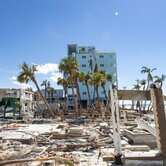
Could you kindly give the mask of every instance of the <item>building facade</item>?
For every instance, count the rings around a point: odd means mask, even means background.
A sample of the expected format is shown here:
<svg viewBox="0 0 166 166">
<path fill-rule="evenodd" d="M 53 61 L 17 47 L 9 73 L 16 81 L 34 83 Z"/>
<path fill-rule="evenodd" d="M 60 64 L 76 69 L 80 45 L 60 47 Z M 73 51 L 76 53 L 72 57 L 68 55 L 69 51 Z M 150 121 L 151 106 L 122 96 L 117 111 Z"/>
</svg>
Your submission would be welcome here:
<svg viewBox="0 0 166 166">
<path fill-rule="evenodd" d="M 56 89 L 52 92 L 50 93 L 46 92 L 46 94 L 44 89 L 42 89 L 41 92 L 42 94 L 45 98 L 48 103 L 53 103 L 58 100 L 60 102 L 62 99 L 63 101 L 63 89 Z M 37 103 L 44 104 L 44 103 L 41 96 L 40 95 L 38 91 L 36 91 L 35 94 L 36 99 Z"/>
<path fill-rule="evenodd" d="M 94 46 L 79 46 L 75 44 L 71 45 L 68 45 L 68 56 L 72 56 L 76 58 L 79 65 L 79 70 L 80 72 L 89 73 L 87 72 L 93 73 L 97 63 L 98 71 L 104 70 L 105 72 L 106 70 L 106 74 L 111 74 L 113 78 L 112 79 L 112 83 L 117 86 L 118 84 L 117 74 L 117 70 L 116 53 L 113 52 L 109 53 L 97 52 Z M 81 101 L 85 102 L 85 104 L 88 100 L 88 95 L 86 86 L 84 82 L 78 82 L 79 86 Z M 71 88 L 69 86 L 68 91 L 68 106 L 72 106 L 73 105 L 72 94 Z M 94 86 L 90 86 L 89 84 L 90 96 L 91 100 L 95 101 L 94 100 L 96 99 L 96 95 L 94 90 Z M 105 100 L 105 97 L 104 92 L 102 87 L 99 87 L 99 96 L 101 100 Z M 106 85 L 105 86 L 106 92 L 109 92 L 110 86 L 110 82 L 108 81 L 106 81 Z M 76 88 L 75 91 L 76 93 Z"/>
<path fill-rule="evenodd" d="M 21 106 L 21 110 L 22 112 L 31 111 L 34 109 L 35 102 L 34 101 L 34 92 L 28 91 L 24 89 L 15 89 L 4 88 L 0 89 L 0 100 L 2 100 L 4 98 L 17 98 L 19 101 Z"/>
</svg>

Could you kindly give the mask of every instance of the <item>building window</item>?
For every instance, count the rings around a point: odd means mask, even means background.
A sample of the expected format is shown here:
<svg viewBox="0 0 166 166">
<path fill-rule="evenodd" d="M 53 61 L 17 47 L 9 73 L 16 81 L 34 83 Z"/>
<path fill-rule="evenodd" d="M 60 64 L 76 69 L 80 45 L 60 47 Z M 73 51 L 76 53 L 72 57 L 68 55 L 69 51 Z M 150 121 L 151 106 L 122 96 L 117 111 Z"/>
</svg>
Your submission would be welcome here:
<svg viewBox="0 0 166 166">
<path fill-rule="evenodd" d="M 86 95 L 88 93 L 86 92 L 82 92 L 83 95 Z"/>
<path fill-rule="evenodd" d="M 82 85 L 85 85 L 84 81 L 83 83 L 82 81 Z"/>
<path fill-rule="evenodd" d="M 86 67 L 86 64 L 82 64 L 82 67 Z"/>
<path fill-rule="evenodd" d="M 83 56 L 81 57 L 85 59 L 86 57 L 87 56 Z"/>
<path fill-rule="evenodd" d="M 104 55 L 100 55 L 100 58 L 104 58 Z"/>
<path fill-rule="evenodd" d="M 100 67 L 104 67 L 104 64 L 100 64 Z"/>
</svg>

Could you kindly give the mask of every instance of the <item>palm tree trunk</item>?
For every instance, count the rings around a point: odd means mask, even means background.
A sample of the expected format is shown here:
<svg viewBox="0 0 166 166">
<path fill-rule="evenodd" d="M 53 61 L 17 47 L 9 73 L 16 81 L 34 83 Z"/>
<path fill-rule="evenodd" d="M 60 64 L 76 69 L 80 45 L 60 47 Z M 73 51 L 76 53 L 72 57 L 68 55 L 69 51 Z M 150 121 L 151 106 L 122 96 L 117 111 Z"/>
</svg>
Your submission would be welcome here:
<svg viewBox="0 0 166 166">
<path fill-rule="evenodd" d="M 98 86 L 96 86 L 95 90 L 96 88 L 97 99 L 99 106 L 99 113 L 101 113 L 101 105 L 99 97 L 98 88 Z"/>
<path fill-rule="evenodd" d="M 31 80 L 34 82 L 34 83 L 38 91 L 46 106 L 48 110 L 50 115 L 54 118 L 55 118 L 55 116 L 52 111 L 50 107 L 42 94 L 40 89 L 38 85 L 36 80 L 34 79 Z"/>
<path fill-rule="evenodd" d="M 78 81 L 76 81 L 77 91 L 77 99 L 79 107 L 79 109 L 78 112 L 79 110 L 78 115 L 80 116 L 81 102 L 81 97 L 79 88 Z"/>
<path fill-rule="evenodd" d="M 105 105 L 105 109 L 107 109 L 108 103 L 108 99 L 105 87 L 106 86 L 102 86 L 104 93 L 106 102 Z"/>
<path fill-rule="evenodd" d="M 45 100 L 46 98 L 47 93 L 46 90 L 47 92 L 46 88 L 47 89 L 45 84 Z"/>
<path fill-rule="evenodd" d="M 74 91 L 74 86 L 73 81 L 71 81 L 72 87 L 72 92 L 74 104 L 75 114 L 76 112 L 76 119 L 78 117 L 77 104 L 77 103 Z"/>
<path fill-rule="evenodd" d="M 102 86 L 104 93 L 106 100 L 107 98 L 107 94 L 106 93 L 105 86 Z"/>
<path fill-rule="evenodd" d="M 98 90 L 98 86 L 95 86 L 95 88 L 97 100 L 99 100 L 99 95 Z"/>
<path fill-rule="evenodd" d="M 89 102 L 88 107 L 92 105 L 91 104 L 90 93 L 88 83 L 86 81 L 86 87 L 87 89 Z"/>
<path fill-rule="evenodd" d="M 67 89 L 65 88 L 64 87 L 65 91 L 65 110 L 64 111 L 66 115 L 67 112 Z"/>
<path fill-rule="evenodd" d="M 94 84 L 94 88 L 93 99 L 93 104 L 95 100 L 95 97 L 96 93 L 95 95 L 96 89 L 95 91 L 96 88 Z"/>
</svg>

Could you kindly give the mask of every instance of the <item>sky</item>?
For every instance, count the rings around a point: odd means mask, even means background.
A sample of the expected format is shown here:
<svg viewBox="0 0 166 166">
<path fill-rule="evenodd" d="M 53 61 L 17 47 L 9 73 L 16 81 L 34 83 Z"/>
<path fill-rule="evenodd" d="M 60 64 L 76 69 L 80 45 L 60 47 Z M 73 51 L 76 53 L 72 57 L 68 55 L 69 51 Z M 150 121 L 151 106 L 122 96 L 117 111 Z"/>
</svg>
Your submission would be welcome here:
<svg viewBox="0 0 166 166">
<path fill-rule="evenodd" d="M 165 66 L 166 62 L 166 49 L 165 45 L 166 41 L 166 9 L 166 0 L 0 0 L 0 81 L 0 88 L 5 88 L 34 87 L 32 83 L 25 85 L 20 85 L 16 80 L 16 78 L 19 73 L 19 67 L 24 61 L 30 64 L 38 64 L 38 73 L 35 75 L 40 85 L 45 78 L 51 81 L 51 86 L 58 88 L 56 84 L 57 78 L 62 76 L 58 71 L 58 62 L 67 55 L 67 44 L 75 44 L 89 46 L 95 46 L 98 51 L 107 52 L 116 52 L 117 58 L 118 82 L 120 90 L 125 86 L 130 90 L 137 79 L 147 78 L 145 74 L 141 74 L 141 67 L 146 66 L 149 68 L 157 68 L 157 70 L 153 72 L 153 75 L 157 75 L 166 74 Z M 164 82 L 164 92 L 166 86 Z"/>
</svg>

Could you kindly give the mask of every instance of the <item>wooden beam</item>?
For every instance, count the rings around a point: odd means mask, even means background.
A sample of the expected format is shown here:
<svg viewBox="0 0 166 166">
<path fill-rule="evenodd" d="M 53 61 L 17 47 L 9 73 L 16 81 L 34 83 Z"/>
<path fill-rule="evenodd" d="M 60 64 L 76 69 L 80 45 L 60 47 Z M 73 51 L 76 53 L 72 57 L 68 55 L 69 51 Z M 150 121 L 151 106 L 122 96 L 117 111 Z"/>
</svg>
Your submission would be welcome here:
<svg viewBox="0 0 166 166">
<path fill-rule="evenodd" d="M 150 93 L 150 91 L 136 90 L 118 90 L 118 99 L 121 100 L 151 100 Z"/>
</svg>

